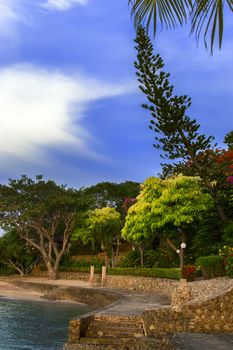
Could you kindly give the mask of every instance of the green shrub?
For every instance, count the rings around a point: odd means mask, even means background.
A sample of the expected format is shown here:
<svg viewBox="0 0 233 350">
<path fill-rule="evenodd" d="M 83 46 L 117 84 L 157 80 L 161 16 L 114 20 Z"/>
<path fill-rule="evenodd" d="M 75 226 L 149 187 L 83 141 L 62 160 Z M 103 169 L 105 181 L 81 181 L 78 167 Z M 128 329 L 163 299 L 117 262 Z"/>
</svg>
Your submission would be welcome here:
<svg viewBox="0 0 233 350">
<path fill-rule="evenodd" d="M 71 267 L 71 268 L 75 267 L 86 268 L 90 268 L 90 266 L 93 266 L 97 268 L 101 268 L 104 264 L 104 261 L 95 257 L 93 257 L 89 259 L 84 258 L 79 260 L 74 261 L 69 258 L 63 259 L 61 263 L 61 266 L 66 267 Z"/>
<path fill-rule="evenodd" d="M 3 265 L 1 266 L 0 267 L 0 275 L 6 276 L 9 275 L 15 274 L 17 273 L 16 270 L 12 269 L 14 268 L 8 267 L 6 264 L 5 266 Z"/>
<path fill-rule="evenodd" d="M 181 275 L 180 268 L 162 269 L 164 268 L 108 268 L 107 270 L 107 274 L 111 275 L 128 276 L 139 276 L 146 277 L 163 278 L 176 279 L 180 279 Z M 72 272 L 89 273 L 90 271 L 90 267 L 75 267 L 59 266 L 59 267 L 58 271 L 65 272 Z M 95 268 L 95 273 L 101 273 L 102 269 L 103 268 Z"/>
<path fill-rule="evenodd" d="M 208 279 L 225 275 L 224 262 L 224 260 L 222 256 L 213 256 L 215 255 L 211 256 L 199 257 L 196 262 L 196 266 L 200 266 L 204 278 Z"/>
<path fill-rule="evenodd" d="M 144 267 L 149 268 L 157 268 L 155 267 L 164 268 L 172 268 L 178 266 L 179 263 L 177 258 L 177 254 L 175 255 L 172 251 L 162 248 L 160 248 L 156 250 L 145 250 L 144 255 Z M 136 247 L 136 249 L 129 252 L 124 258 L 120 264 L 120 267 L 127 267 L 125 268 L 133 267 L 133 268 L 141 266 L 140 261 L 140 253 L 138 249 Z"/>
<path fill-rule="evenodd" d="M 111 268 L 107 270 L 107 273 L 111 275 L 135 276 L 150 277 L 161 278 L 180 279 L 181 274 L 180 272 L 180 268 L 172 268 L 168 269 L 164 268 Z"/>
<path fill-rule="evenodd" d="M 69 266 L 70 267 L 66 266 L 61 266 L 63 265 L 59 266 L 58 271 L 63 272 L 72 272 L 89 273 L 90 271 L 90 265 L 89 267 L 85 267 Z M 99 267 L 95 267 L 95 273 L 101 273 L 102 269 L 102 268 Z"/>
<path fill-rule="evenodd" d="M 232 277 L 233 279 L 233 256 L 229 256 L 226 258 L 225 265 L 225 269 L 227 276 Z"/>
<path fill-rule="evenodd" d="M 136 249 L 137 250 L 132 250 L 128 253 L 127 253 L 123 259 L 120 264 L 120 267 L 125 268 L 129 267 L 133 267 L 140 266 L 140 254 L 138 250 Z"/>
<path fill-rule="evenodd" d="M 156 250 L 146 250 L 144 254 L 144 267 L 153 268 L 154 268 L 158 267 L 159 263 L 159 252 Z"/>
</svg>

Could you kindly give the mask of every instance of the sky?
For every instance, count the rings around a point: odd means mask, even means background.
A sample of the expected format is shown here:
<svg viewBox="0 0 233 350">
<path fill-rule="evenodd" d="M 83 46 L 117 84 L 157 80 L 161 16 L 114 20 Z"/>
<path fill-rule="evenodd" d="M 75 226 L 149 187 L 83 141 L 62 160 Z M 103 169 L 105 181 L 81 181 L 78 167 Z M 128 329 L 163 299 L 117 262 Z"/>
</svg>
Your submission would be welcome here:
<svg viewBox="0 0 233 350">
<path fill-rule="evenodd" d="M 153 148 L 154 133 L 148 128 L 150 117 L 140 106 L 145 102 L 145 96 L 139 91 L 133 63 L 136 56 L 134 45 L 135 32 L 126 0 L 0 0 L 0 183 L 7 183 L 9 178 L 18 178 L 23 174 L 33 177 L 42 173 L 46 179 L 53 179 L 58 183 L 77 188 L 88 186 L 104 181 L 121 182 L 128 180 L 142 182 L 149 176 L 155 176 L 161 171 L 159 151 Z M 209 135 L 214 135 L 219 145 L 223 146 L 224 135 L 233 129 L 232 115 L 233 79 L 232 59 L 233 55 L 233 30 L 232 13 L 226 12 L 223 46 L 220 52 L 216 49 L 212 57 L 205 49 L 202 41 L 197 45 L 194 37 L 189 35 L 188 27 L 171 31 L 159 31 L 154 42 L 155 51 L 161 54 L 165 63 L 165 69 L 171 73 L 171 81 L 175 86 L 176 93 L 190 95 L 193 103 L 189 114 L 201 124 L 201 131 Z"/>
</svg>

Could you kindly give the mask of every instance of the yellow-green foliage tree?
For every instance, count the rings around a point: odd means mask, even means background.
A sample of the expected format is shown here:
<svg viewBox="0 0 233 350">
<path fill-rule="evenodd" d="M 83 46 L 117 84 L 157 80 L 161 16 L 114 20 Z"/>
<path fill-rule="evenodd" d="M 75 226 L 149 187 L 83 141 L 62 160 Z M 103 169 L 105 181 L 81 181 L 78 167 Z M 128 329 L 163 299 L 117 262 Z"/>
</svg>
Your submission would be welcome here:
<svg viewBox="0 0 233 350">
<path fill-rule="evenodd" d="M 73 240 L 80 240 L 86 244 L 90 242 L 94 244 L 99 244 L 101 248 L 105 254 L 105 263 L 107 266 L 110 258 L 112 262 L 113 267 L 118 254 L 119 240 L 121 232 L 121 218 L 120 213 L 116 211 L 116 209 L 108 207 L 104 207 L 88 211 L 83 221 L 81 226 L 77 226 L 73 234 Z M 114 251 L 114 244 L 116 247 L 116 251 Z"/>
<path fill-rule="evenodd" d="M 190 224 L 202 220 L 206 212 L 213 207 L 213 200 L 209 194 L 203 191 L 198 177 L 190 177 L 179 175 L 180 176 L 169 178 L 164 180 L 153 177 L 148 178 L 144 183 L 140 194 L 135 204 L 129 208 L 124 227 L 122 231 L 122 237 L 127 240 L 140 244 L 150 239 L 157 235 L 162 238 L 164 238 L 169 246 L 176 251 L 178 250 L 173 240 L 177 242 L 185 242 L 188 232 Z"/>
</svg>

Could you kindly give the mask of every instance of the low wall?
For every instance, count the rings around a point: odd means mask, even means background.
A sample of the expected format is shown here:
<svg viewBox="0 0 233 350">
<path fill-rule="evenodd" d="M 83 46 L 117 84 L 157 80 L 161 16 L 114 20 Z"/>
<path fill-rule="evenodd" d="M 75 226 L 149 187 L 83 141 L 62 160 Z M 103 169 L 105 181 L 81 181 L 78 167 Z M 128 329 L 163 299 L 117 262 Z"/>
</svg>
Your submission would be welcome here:
<svg viewBox="0 0 233 350">
<path fill-rule="evenodd" d="M 110 288 L 116 288 L 134 291 L 164 295 L 170 298 L 174 289 L 179 283 L 179 281 L 168 279 L 148 277 L 111 275 L 107 275 L 106 283 L 104 285 L 105 287 Z M 70 272 L 58 272 L 59 279 L 73 279 L 88 282 L 90 278 L 90 274 L 86 273 Z M 93 284 L 98 286 L 101 285 L 101 274 L 95 274 Z M 40 272 L 33 275 L 36 277 L 46 277 L 48 273 L 44 272 Z"/>
<path fill-rule="evenodd" d="M 118 300 L 122 296 L 120 294 L 106 290 L 100 289 L 80 287 L 62 286 L 45 283 L 30 282 L 24 281 L 16 280 L 10 282 L 13 283 L 18 287 L 31 289 L 40 292 L 44 294 L 44 298 L 48 299 L 61 300 L 71 300 L 77 302 L 83 303 L 89 305 L 94 309 L 99 309 L 107 306 Z"/>
<path fill-rule="evenodd" d="M 152 310 L 144 312 L 143 317 L 148 336 L 154 337 L 155 336 L 171 333 L 188 332 L 201 332 L 208 333 L 225 332 L 229 333 L 233 332 L 233 287 L 220 291 L 219 295 L 215 295 L 208 299 L 200 301 L 191 301 L 185 304 L 179 306 L 179 308 L 166 307 L 162 309 Z"/>
</svg>

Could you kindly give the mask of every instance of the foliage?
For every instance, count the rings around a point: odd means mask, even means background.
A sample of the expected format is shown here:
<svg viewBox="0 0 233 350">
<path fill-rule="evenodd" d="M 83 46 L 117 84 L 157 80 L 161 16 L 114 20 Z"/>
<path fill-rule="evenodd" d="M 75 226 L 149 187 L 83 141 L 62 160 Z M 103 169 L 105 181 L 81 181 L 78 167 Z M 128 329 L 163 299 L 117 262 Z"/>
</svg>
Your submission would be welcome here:
<svg viewBox="0 0 233 350">
<path fill-rule="evenodd" d="M 75 261 L 69 259 L 69 260 L 62 261 L 61 264 L 64 267 L 69 267 L 80 268 L 78 267 L 84 268 L 90 268 L 90 266 L 93 266 L 97 268 L 100 268 L 104 265 L 104 261 L 95 257 L 90 258 L 92 259 L 87 259 L 83 258 L 79 260 Z"/>
<path fill-rule="evenodd" d="M 132 276 L 151 277 L 158 278 L 179 279 L 180 279 L 181 275 L 180 272 L 180 268 L 146 268 L 108 268 L 107 271 L 107 275 Z M 75 267 L 59 266 L 59 271 L 64 272 L 70 272 L 89 273 L 91 268 L 87 267 Z M 95 273 L 99 274 L 100 272 L 101 274 L 101 268 L 97 267 L 96 269 L 95 267 Z"/>
<path fill-rule="evenodd" d="M 189 281 L 193 281 L 194 279 L 195 274 L 196 270 L 196 267 L 193 265 L 187 265 L 182 268 L 182 278 L 187 279 Z"/>
<path fill-rule="evenodd" d="M 102 208 L 98 208 L 87 212 L 84 220 L 81 227 L 77 226 L 74 231 L 72 239 L 75 240 L 80 240 L 84 243 L 92 242 L 93 245 L 99 243 L 102 249 L 106 254 L 106 265 L 108 265 L 107 261 L 107 257 L 112 257 L 113 253 L 113 247 L 114 243 L 117 244 L 120 236 L 121 225 L 121 221 L 120 214 L 113 208 L 107 207 Z"/>
<path fill-rule="evenodd" d="M 196 262 L 196 266 L 200 266 L 203 276 L 207 279 L 225 275 L 224 266 L 224 260 L 222 256 L 207 256 L 203 257 L 199 257 Z"/>
<path fill-rule="evenodd" d="M 56 272 L 61 259 L 67 250 L 70 238 L 79 212 L 84 206 L 83 199 L 79 191 L 60 186 L 51 180 L 45 181 L 42 176 L 38 176 L 33 180 L 24 175 L 18 180 L 10 180 L 8 185 L 0 185 L 0 226 L 7 228 L 14 228 L 18 235 L 27 242 L 30 246 L 35 248 L 41 255 L 48 270 L 50 278 L 56 278 Z"/>
<path fill-rule="evenodd" d="M 199 176 L 203 184 L 214 200 L 216 209 L 222 222 L 226 223 L 230 220 L 232 208 L 229 208 L 229 199 L 232 194 L 232 188 L 227 182 L 226 166 L 225 161 L 221 162 L 215 161 L 221 156 L 222 152 L 213 145 L 214 138 L 200 133 L 200 126 L 195 119 L 190 118 L 187 113 L 188 110 L 191 105 L 191 99 L 185 95 L 178 96 L 174 94 L 174 87 L 170 85 L 169 78 L 170 74 L 162 71 L 164 64 L 162 58 L 158 55 L 153 55 L 153 46 L 144 29 L 140 27 L 138 31 L 136 39 L 137 61 L 135 64 L 140 88 L 147 98 L 149 104 L 143 104 L 143 106 L 151 115 L 150 127 L 156 134 L 155 138 L 156 142 L 155 147 L 161 150 L 161 157 L 169 160 L 168 164 L 163 164 L 163 176 L 181 173 L 194 176 Z"/>
<path fill-rule="evenodd" d="M 176 266 L 177 266 L 177 256 L 174 256 L 173 252 L 171 250 L 163 248 L 159 248 L 155 250 L 151 249 L 149 250 L 145 250 L 144 255 L 144 262 L 143 266 L 146 268 L 172 268 Z M 120 267 L 126 267 L 124 268 L 133 267 L 140 267 L 141 263 L 140 262 L 140 254 L 138 249 L 136 249 L 129 252 L 120 263 Z"/>
<path fill-rule="evenodd" d="M 233 255 L 229 256 L 226 259 L 226 263 L 225 268 L 227 276 L 232 277 L 233 279 Z"/>
<path fill-rule="evenodd" d="M 223 33 L 223 27 L 225 11 L 233 10 L 232 0 L 227 0 L 226 4 L 217 0 L 209 1 L 211 0 L 201 0 L 192 2 L 187 0 L 162 1 L 160 0 L 128 0 L 128 4 L 132 6 L 131 13 L 134 18 L 135 27 L 138 28 L 138 26 L 145 23 L 148 31 L 152 21 L 153 32 L 155 36 L 159 21 L 162 27 L 171 28 L 175 28 L 179 25 L 184 25 L 188 19 L 191 23 L 191 33 L 195 32 L 198 41 L 200 36 L 204 32 L 204 41 L 207 48 L 207 37 L 209 34 L 210 47 L 212 53 L 215 40 L 218 38 L 219 49 L 221 48 Z"/>
<path fill-rule="evenodd" d="M 189 244 L 190 248 L 190 252 L 195 259 L 194 263 L 198 257 L 202 256 L 217 255 L 221 243 L 222 237 L 223 232 L 222 231 L 221 223 L 217 215 L 214 211 L 210 211 L 205 214 L 204 220 L 203 220 L 193 227 L 193 235 L 191 240 Z"/>
<path fill-rule="evenodd" d="M 225 135 L 224 142 L 228 147 L 229 150 L 232 150 L 233 148 L 233 131 L 231 131 Z"/>
<path fill-rule="evenodd" d="M 224 260 L 225 269 L 227 276 L 232 277 L 233 277 L 233 247 L 231 246 L 224 245 L 220 250 L 219 248 L 219 254 Z"/>
<path fill-rule="evenodd" d="M 230 245 L 233 246 L 233 223 L 229 223 L 231 224 L 226 225 L 225 229 L 224 227 L 223 241 L 226 245 Z"/>
<path fill-rule="evenodd" d="M 11 268 L 8 264 L 1 264 L 0 262 L 0 276 L 7 276 L 11 275 L 15 273 L 15 269 Z"/>
<path fill-rule="evenodd" d="M 120 264 L 120 267 L 125 268 L 132 267 L 136 267 L 140 266 L 140 253 L 137 249 L 133 249 L 135 250 L 132 250 L 124 256 L 124 257 Z"/>
<path fill-rule="evenodd" d="M 5 265 L 8 265 L 8 269 L 12 270 L 13 269 L 22 275 L 27 275 L 30 271 L 34 264 L 37 258 L 37 254 L 35 249 L 29 245 L 26 245 L 26 242 L 20 239 L 18 234 L 17 234 L 16 230 L 10 230 L 3 235 L 0 239 L 0 262 Z"/>
<path fill-rule="evenodd" d="M 137 242 L 141 242 L 147 240 L 153 235 L 158 234 L 166 238 L 179 236 L 178 229 L 186 228 L 191 223 L 202 219 L 203 215 L 212 205 L 211 197 L 201 189 L 200 182 L 198 178 L 179 175 L 178 177 L 162 180 L 157 178 L 151 177 L 144 182 L 140 195 L 137 198 L 137 202 L 129 209 L 125 225 L 122 231 L 122 236 L 127 240 Z"/>
<path fill-rule="evenodd" d="M 125 181 L 127 182 L 116 184 L 118 183 L 102 182 L 97 184 L 93 186 L 86 188 L 82 189 L 84 196 L 89 197 L 89 209 L 93 210 L 97 208 L 110 207 L 115 208 L 124 217 L 124 210 L 123 206 L 124 204 L 125 198 L 135 198 L 139 193 L 140 187 L 140 183 L 129 181 Z"/>
<path fill-rule="evenodd" d="M 109 269 L 108 268 L 107 273 L 111 275 L 118 275 L 135 276 L 150 277 L 161 278 L 180 279 L 180 269 L 178 268 L 168 268 L 170 269 L 162 268 L 115 268 L 113 269 Z"/>
</svg>

